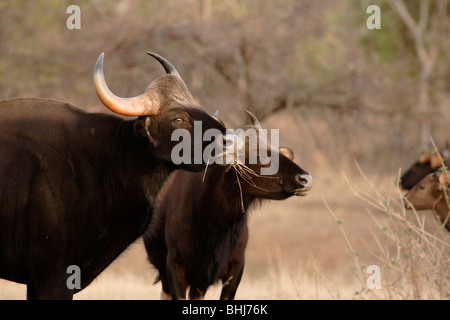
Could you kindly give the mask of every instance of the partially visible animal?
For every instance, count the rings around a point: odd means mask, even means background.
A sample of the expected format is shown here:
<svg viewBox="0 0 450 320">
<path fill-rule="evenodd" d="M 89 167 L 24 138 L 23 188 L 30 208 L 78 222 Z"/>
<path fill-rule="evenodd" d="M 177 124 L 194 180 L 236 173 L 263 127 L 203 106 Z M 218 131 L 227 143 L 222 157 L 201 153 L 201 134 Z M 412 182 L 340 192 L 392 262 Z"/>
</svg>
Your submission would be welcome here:
<svg viewBox="0 0 450 320">
<path fill-rule="evenodd" d="M 245 252 L 248 240 L 248 213 L 253 206 L 264 199 L 283 200 L 295 195 L 304 197 L 312 187 L 312 179 L 309 174 L 293 162 L 293 152 L 286 148 L 275 149 L 268 145 L 273 157 L 279 157 L 279 171 L 273 175 L 265 176 L 260 174 L 261 169 L 270 164 L 262 164 L 260 160 L 255 164 L 249 163 L 249 142 L 245 141 L 245 163 L 224 167 L 209 167 L 206 174 L 182 171 L 174 172 L 163 187 L 156 202 L 155 213 L 148 228 L 144 234 L 144 241 L 149 260 L 158 270 L 162 286 L 161 299 L 185 299 L 188 286 L 190 299 L 202 299 L 210 285 L 222 280 L 222 288 L 220 299 L 230 300 L 234 298 L 243 273 L 245 261 Z M 251 115 L 256 126 L 260 128 L 256 119 Z M 258 138 L 262 140 L 261 133 Z"/>
<path fill-rule="evenodd" d="M 400 182 L 401 188 L 405 190 L 409 190 L 412 188 L 427 175 L 439 169 L 442 165 L 441 159 L 443 159 L 444 163 L 447 167 L 450 167 L 450 151 L 447 145 L 442 151 L 438 152 L 434 150 L 430 150 L 421 154 L 416 162 L 412 164 L 400 178 Z"/>
<path fill-rule="evenodd" d="M 103 53 L 98 59 L 94 71 L 95 89 L 102 103 L 114 113 L 134 117 L 126 119 L 110 114 L 88 113 L 65 102 L 36 98 L 23 98 L 0 101 L 0 277 L 27 285 L 27 299 L 72 299 L 74 294 L 87 286 L 123 251 L 142 234 L 150 221 L 156 196 L 169 174 L 176 169 L 200 170 L 205 167 L 205 162 L 194 164 L 194 157 L 190 163 L 175 165 L 171 158 L 171 150 L 179 141 L 172 141 L 171 136 L 176 129 L 187 129 L 194 146 L 194 121 L 202 121 L 202 133 L 211 128 L 224 132 L 225 128 L 208 114 L 194 100 L 176 69 L 164 57 L 149 53 L 161 63 L 167 73 L 152 81 L 146 92 L 134 98 L 122 98 L 113 94 L 106 85 L 103 72 Z M 73 276 L 80 280 L 68 285 L 67 281 Z M 203 142 L 202 150 L 210 143 Z"/>
<path fill-rule="evenodd" d="M 450 230 L 450 179 L 449 181 L 450 171 L 437 171 L 429 174 L 412 188 L 405 196 L 405 204 L 408 209 L 412 205 L 417 210 L 431 210 L 439 216 L 441 222 L 449 232 Z"/>
</svg>

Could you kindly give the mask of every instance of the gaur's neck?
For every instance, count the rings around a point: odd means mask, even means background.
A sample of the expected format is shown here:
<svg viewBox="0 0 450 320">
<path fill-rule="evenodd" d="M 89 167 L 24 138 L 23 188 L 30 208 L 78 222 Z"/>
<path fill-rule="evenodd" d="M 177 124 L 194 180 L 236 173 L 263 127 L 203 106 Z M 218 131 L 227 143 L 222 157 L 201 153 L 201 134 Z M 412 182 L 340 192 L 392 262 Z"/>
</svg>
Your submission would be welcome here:
<svg viewBox="0 0 450 320">
<path fill-rule="evenodd" d="M 110 164 L 111 176 L 112 181 L 117 181 L 117 183 L 121 183 L 124 188 L 129 187 L 134 190 L 138 189 L 144 193 L 142 195 L 152 203 L 164 182 L 170 174 L 176 169 L 172 164 L 163 160 L 156 156 L 158 152 L 146 138 L 136 136 L 134 129 L 134 120 L 119 122 L 114 129 L 115 133 L 114 136 L 120 138 L 115 141 L 111 141 L 110 151 L 112 160 L 116 157 L 114 162 Z"/>
<path fill-rule="evenodd" d="M 204 185 L 203 190 L 204 190 L 202 203 L 209 203 L 210 209 L 207 217 L 201 218 L 211 221 L 213 225 L 218 225 L 221 223 L 228 225 L 239 222 L 243 217 L 244 219 L 248 209 L 255 199 L 255 197 L 245 193 L 238 182 L 234 169 L 230 169 L 227 173 L 224 167 L 214 166 L 208 169 L 210 173 L 207 172 L 203 183 Z M 212 200 L 211 196 L 215 197 Z"/>
<path fill-rule="evenodd" d="M 116 258 L 122 251 L 142 234 L 147 226 L 153 212 L 155 198 L 166 179 L 173 170 L 171 166 L 154 156 L 151 146 L 144 138 L 140 138 L 135 135 L 132 121 L 118 121 L 113 129 L 113 141 L 104 141 L 101 159 L 107 159 L 107 163 L 101 163 L 100 159 L 96 159 L 97 166 L 99 166 L 98 175 L 103 175 L 104 187 L 102 191 L 102 207 L 96 212 L 96 216 L 90 222 L 90 228 L 95 229 L 99 236 L 91 245 L 92 249 L 88 255 L 84 257 L 82 270 L 93 276 L 83 280 L 83 288 Z"/>
</svg>

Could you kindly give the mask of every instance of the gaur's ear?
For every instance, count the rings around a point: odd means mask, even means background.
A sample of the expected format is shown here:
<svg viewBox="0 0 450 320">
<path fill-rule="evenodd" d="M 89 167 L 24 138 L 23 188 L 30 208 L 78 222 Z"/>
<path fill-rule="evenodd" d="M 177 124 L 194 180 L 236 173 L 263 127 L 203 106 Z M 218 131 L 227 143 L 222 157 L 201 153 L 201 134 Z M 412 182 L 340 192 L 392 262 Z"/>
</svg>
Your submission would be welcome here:
<svg viewBox="0 0 450 320">
<path fill-rule="evenodd" d="M 430 157 L 431 155 L 429 151 L 427 152 L 422 152 L 422 153 L 419 158 L 418 162 L 422 164 L 426 163 L 426 162 L 430 161 Z"/>
<path fill-rule="evenodd" d="M 440 167 L 441 167 L 442 163 L 441 162 L 441 155 L 439 151 L 438 151 L 431 155 L 430 160 L 430 166 L 432 169 L 436 169 Z"/>
<path fill-rule="evenodd" d="M 450 171 L 446 170 L 448 171 L 442 172 L 441 172 L 438 178 L 439 184 L 440 189 L 446 187 L 448 188 L 450 185 L 449 177 Z"/>
<path fill-rule="evenodd" d="M 292 161 L 293 161 L 294 157 L 294 152 L 290 149 L 286 147 L 280 147 L 279 150 L 279 152 L 285 156 Z"/>
<path fill-rule="evenodd" d="M 146 137 L 155 148 L 158 144 L 158 141 L 153 138 L 150 132 L 151 118 L 148 116 L 142 116 L 137 119 L 134 125 L 134 129 L 137 136 Z"/>
</svg>

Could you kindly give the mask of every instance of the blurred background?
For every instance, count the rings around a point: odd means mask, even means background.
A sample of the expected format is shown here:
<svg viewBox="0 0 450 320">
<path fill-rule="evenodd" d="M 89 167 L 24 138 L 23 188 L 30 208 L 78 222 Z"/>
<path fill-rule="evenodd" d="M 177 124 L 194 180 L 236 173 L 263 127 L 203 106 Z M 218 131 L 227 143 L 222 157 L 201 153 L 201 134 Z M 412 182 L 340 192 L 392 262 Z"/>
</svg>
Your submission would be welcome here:
<svg viewBox="0 0 450 320">
<path fill-rule="evenodd" d="M 229 128 L 236 128 L 248 121 L 242 110 L 249 109 L 260 119 L 263 127 L 280 129 L 280 144 L 294 149 L 296 162 L 313 176 L 315 185 L 310 195 L 258 208 L 251 218 L 251 240 L 248 253 L 250 273 L 243 280 L 273 279 L 281 265 L 288 267 L 287 282 L 293 284 L 292 293 L 287 298 L 321 298 L 330 296 L 313 295 L 303 294 L 295 270 L 305 267 L 304 260 L 316 259 L 315 276 L 330 285 L 337 269 L 346 265 L 340 260 L 348 258 L 345 240 L 335 224 L 330 211 L 344 217 L 351 237 L 359 244 L 367 232 L 367 201 L 360 201 L 348 184 L 349 179 L 366 184 L 359 171 L 363 171 L 375 185 L 374 192 L 395 192 L 395 182 L 400 169 L 405 170 L 429 145 L 431 136 L 440 149 L 450 140 L 450 7 L 448 0 L 377 1 L 355 0 L 294 0 L 272 1 L 246 0 L 188 0 L 166 1 L 130 0 L 49 0 L 43 1 L 1 0 L 0 8 L 0 98 L 27 97 L 43 97 L 66 101 L 93 112 L 107 112 L 95 94 L 92 77 L 95 62 L 101 52 L 105 52 L 104 69 L 108 85 L 115 94 L 125 97 L 140 94 L 152 80 L 163 73 L 162 67 L 145 53 L 151 51 L 161 54 L 175 65 L 195 98 L 211 113 L 217 111 Z M 366 24 L 372 13 L 365 12 L 372 3 L 380 7 L 381 29 L 369 29 Z M 73 13 L 65 11 L 72 3 L 80 8 L 80 29 L 68 29 L 67 21 Z M 129 254 L 142 262 L 137 274 L 149 269 L 141 245 Z M 121 275 L 136 264 L 116 268 Z M 4 288 L 2 298 L 16 297 Z M 282 294 L 262 298 L 285 298 Z M 89 298 L 99 298 L 94 292 Z"/>
<path fill-rule="evenodd" d="M 302 120 L 287 125 L 300 127 L 295 142 L 301 144 L 297 151 L 322 154 L 329 165 L 340 165 L 354 158 L 369 167 L 396 168 L 425 148 L 430 132 L 438 145 L 444 144 L 449 132 L 450 52 L 449 1 L 405 1 L 404 7 L 392 5 L 390 1 L 323 0 L 319 1 L 285 0 L 281 2 L 266 1 L 214 0 L 150 1 L 130 0 L 80 0 L 76 1 L 48 0 L 40 2 L 3 0 L 0 6 L 0 73 L 0 94 L 2 98 L 36 96 L 63 100 L 92 111 L 105 111 L 95 94 L 92 84 L 93 67 L 99 54 L 105 51 L 105 76 L 114 92 L 122 96 L 131 96 L 141 93 L 153 79 L 162 73 L 161 66 L 146 55 L 145 51 L 154 51 L 168 58 L 177 68 L 195 97 L 211 112 L 217 110 L 231 128 L 246 122 L 242 109 L 248 108 L 264 121 L 279 112 Z M 381 29 L 367 29 L 366 20 L 372 15 L 365 12 L 370 4 L 377 4 L 381 11 Z M 80 29 L 68 29 L 66 23 L 72 14 L 65 10 L 73 3 L 80 7 Z M 404 14 L 412 19 L 410 27 Z M 291 136 L 293 132 L 288 130 L 284 136 Z M 308 167 L 314 166 L 314 162 L 307 162 Z"/>
</svg>

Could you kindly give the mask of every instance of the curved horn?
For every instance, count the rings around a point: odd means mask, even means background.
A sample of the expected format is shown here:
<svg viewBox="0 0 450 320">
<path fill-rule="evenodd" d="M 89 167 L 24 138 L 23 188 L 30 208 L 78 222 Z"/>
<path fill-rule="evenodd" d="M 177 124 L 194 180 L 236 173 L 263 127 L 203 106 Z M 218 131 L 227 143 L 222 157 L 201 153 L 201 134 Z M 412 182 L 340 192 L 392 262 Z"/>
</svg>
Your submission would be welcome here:
<svg viewBox="0 0 450 320">
<path fill-rule="evenodd" d="M 158 60 L 165 70 L 167 74 L 170 74 L 178 76 L 180 79 L 181 77 L 178 72 L 172 64 L 167 60 L 163 57 L 155 53 L 151 52 L 147 52 L 147 54 L 153 57 L 157 60 Z"/>
<path fill-rule="evenodd" d="M 244 110 L 245 113 L 247 113 L 247 116 L 248 114 L 251 120 L 253 125 L 257 127 L 258 129 L 262 129 L 260 123 L 256 117 L 253 113 L 247 110 Z"/>
<path fill-rule="evenodd" d="M 155 114 L 158 110 L 160 106 L 159 98 L 157 93 L 149 90 L 138 96 L 130 98 L 122 98 L 113 94 L 108 87 L 105 80 L 103 70 L 103 61 L 104 53 L 101 53 L 96 63 L 94 71 L 94 83 L 96 92 L 100 100 L 107 108 L 116 113 L 127 116 L 142 116 Z"/>
<path fill-rule="evenodd" d="M 219 118 L 219 110 L 217 109 L 215 113 L 212 116 L 213 118 L 225 127 L 225 125 L 223 121 Z"/>
</svg>

